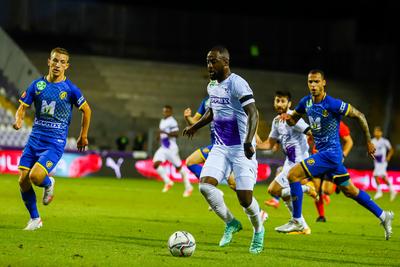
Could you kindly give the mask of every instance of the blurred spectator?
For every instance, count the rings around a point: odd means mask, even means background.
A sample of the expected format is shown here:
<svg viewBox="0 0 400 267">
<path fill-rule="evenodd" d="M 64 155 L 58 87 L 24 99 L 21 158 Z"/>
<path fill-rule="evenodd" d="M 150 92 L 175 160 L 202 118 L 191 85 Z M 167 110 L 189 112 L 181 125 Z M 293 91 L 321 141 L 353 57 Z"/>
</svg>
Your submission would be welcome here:
<svg viewBox="0 0 400 267">
<path fill-rule="evenodd" d="M 120 151 L 125 151 L 128 144 L 129 143 L 129 139 L 125 134 L 121 134 L 116 140 L 117 149 Z"/>
</svg>

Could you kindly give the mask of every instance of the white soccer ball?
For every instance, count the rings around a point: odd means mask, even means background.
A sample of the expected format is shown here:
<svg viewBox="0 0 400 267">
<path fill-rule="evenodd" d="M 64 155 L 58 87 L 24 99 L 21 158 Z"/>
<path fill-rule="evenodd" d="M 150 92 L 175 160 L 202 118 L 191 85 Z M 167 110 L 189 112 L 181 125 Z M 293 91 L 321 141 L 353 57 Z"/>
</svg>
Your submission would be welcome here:
<svg viewBox="0 0 400 267">
<path fill-rule="evenodd" d="M 176 257 L 187 257 L 191 256 L 194 252 L 196 247 L 196 243 L 194 237 L 189 233 L 185 231 L 177 231 L 172 234 L 169 238 L 168 243 L 168 247 L 172 255 Z"/>
</svg>

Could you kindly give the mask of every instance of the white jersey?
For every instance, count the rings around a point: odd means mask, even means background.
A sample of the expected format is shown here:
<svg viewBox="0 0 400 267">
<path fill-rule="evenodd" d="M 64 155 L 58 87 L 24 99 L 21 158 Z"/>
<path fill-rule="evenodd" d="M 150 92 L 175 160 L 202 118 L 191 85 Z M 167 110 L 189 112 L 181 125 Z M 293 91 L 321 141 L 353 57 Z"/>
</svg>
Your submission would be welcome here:
<svg viewBox="0 0 400 267">
<path fill-rule="evenodd" d="M 383 138 L 376 139 L 378 138 L 373 138 L 371 141 L 374 145 L 376 149 L 376 151 L 374 155 L 375 157 L 375 162 L 378 163 L 382 163 L 386 162 L 386 159 L 387 153 L 392 147 L 388 139 L 381 137 Z"/>
<path fill-rule="evenodd" d="M 302 118 L 293 126 L 289 126 L 286 122 L 280 120 L 279 115 L 273 119 L 270 133 L 268 138 L 272 138 L 276 140 L 280 143 L 288 161 L 295 163 L 299 162 L 303 160 L 309 156 L 309 147 L 305 133 L 309 130 L 309 126 Z M 294 112 L 292 110 L 288 110 L 287 114 L 291 114 Z"/>
<path fill-rule="evenodd" d="M 233 73 L 231 73 L 229 77 L 220 83 L 213 81 L 210 82 L 207 87 L 208 93 L 210 97 L 210 105 L 212 109 L 215 133 L 215 144 L 229 147 L 241 145 L 244 143 L 247 131 L 247 115 L 243 109 L 243 107 L 250 103 L 255 102 L 252 91 L 247 82 L 239 76 Z M 255 145 L 255 137 L 252 144 Z"/>
<path fill-rule="evenodd" d="M 161 119 L 159 126 L 160 131 L 165 133 L 160 133 L 160 140 L 162 147 L 168 148 L 177 146 L 175 137 L 168 136 L 166 133 L 169 133 L 176 131 L 180 131 L 179 130 L 178 124 L 174 117 L 170 116 L 169 117 Z"/>
</svg>

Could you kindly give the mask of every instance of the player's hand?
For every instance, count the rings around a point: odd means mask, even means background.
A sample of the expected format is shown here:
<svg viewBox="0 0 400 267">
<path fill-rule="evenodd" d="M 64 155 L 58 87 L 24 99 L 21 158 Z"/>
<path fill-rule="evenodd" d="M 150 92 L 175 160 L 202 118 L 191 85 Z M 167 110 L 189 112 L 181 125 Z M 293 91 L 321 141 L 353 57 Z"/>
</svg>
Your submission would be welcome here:
<svg viewBox="0 0 400 267">
<path fill-rule="evenodd" d="M 85 151 L 86 146 L 88 146 L 88 138 L 86 137 L 79 136 L 77 142 L 77 147 L 79 152 Z"/>
<path fill-rule="evenodd" d="M 182 135 L 184 136 L 188 136 L 189 139 L 192 139 L 193 135 L 195 134 L 197 130 L 191 126 L 188 126 L 183 130 Z"/>
<path fill-rule="evenodd" d="M 186 108 L 184 111 L 184 117 L 191 117 L 192 116 L 192 112 L 190 108 Z"/>
<path fill-rule="evenodd" d="M 375 160 L 375 156 L 374 155 L 376 150 L 374 144 L 370 141 L 368 141 L 367 144 L 367 151 L 369 156 Z"/>
<path fill-rule="evenodd" d="M 282 121 L 287 121 L 291 119 L 291 115 L 286 113 L 283 113 L 279 115 L 279 119 Z"/>
<path fill-rule="evenodd" d="M 17 120 L 13 125 L 13 127 L 15 130 L 19 130 L 22 126 L 22 121 L 21 120 Z"/>
<path fill-rule="evenodd" d="M 245 156 L 249 159 L 253 158 L 252 157 L 255 153 L 255 151 L 253 145 L 250 143 L 244 143 L 244 150 Z"/>
</svg>

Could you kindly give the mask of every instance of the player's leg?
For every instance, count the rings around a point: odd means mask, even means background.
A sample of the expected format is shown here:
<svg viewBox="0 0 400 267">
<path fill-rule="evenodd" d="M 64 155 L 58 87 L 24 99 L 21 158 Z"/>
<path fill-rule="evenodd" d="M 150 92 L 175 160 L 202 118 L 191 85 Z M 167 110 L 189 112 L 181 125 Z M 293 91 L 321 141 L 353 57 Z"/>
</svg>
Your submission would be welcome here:
<svg viewBox="0 0 400 267">
<path fill-rule="evenodd" d="M 19 163 L 19 185 L 22 199 L 30 215 L 30 219 L 27 225 L 24 230 L 35 230 L 42 227 L 42 223 L 37 207 L 36 195 L 30 180 L 29 177 L 29 173 L 32 167 L 37 159 L 34 148 L 32 142 L 34 141 L 30 139 L 25 147 Z"/>
<path fill-rule="evenodd" d="M 264 201 L 264 204 L 268 206 L 273 206 L 271 207 L 278 208 L 279 206 L 280 196 L 271 194 L 272 198 Z M 279 166 L 276 170 L 275 175 L 276 178 L 281 172 L 283 168 L 283 166 Z M 275 178 L 274 179 L 275 181 Z"/>
<path fill-rule="evenodd" d="M 230 243 L 234 234 L 242 229 L 241 223 L 235 218 L 226 205 L 224 201 L 223 196 L 216 187 L 226 176 L 226 165 L 229 164 L 227 157 L 227 153 L 225 149 L 218 146 L 214 146 L 207 159 L 203 167 L 199 189 L 213 211 L 224 221 L 226 225 L 224 233 L 219 243 L 220 246 L 225 246 Z"/>
<path fill-rule="evenodd" d="M 153 158 L 153 166 L 154 168 L 157 172 L 164 182 L 164 186 L 162 190 L 162 192 L 166 192 L 170 190 L 174 183 L 171 180 L 168 176 L 165 170 L 161 164 L 166 160 L 166 149 L 165 149 L 162 147 L 160 147 L 156 152 Z"/>
<path fill-rule="evenodd" d="M 179 172 L 182 178 L 184 184 L 185 190 L 184 189 L 183 197 L 188 197 L 192 194 L 193 188 L 189 180 L 189 178 L 184 168 L 182 168 L 182 161 L 179 155 L 179 152 L 178 147 L 173 147 L 169 149 L 170 151 L 171 152 L 167 154 L 167 160 L 173 164 L 178 172 Z"/>
<path fill-rule="evenodd" d="M 42 204 L 46 205 L 50 204 L 54 197 L 55 178 L 49 176 L 49 173 L 54 169 L 61 158 L 64 150 L 65 144 L 51 143 L 44 141 L 43 140 L 42 144 L 44 151 L 41 152 L 38 160 L 32 168 L 30 175 L 30 180 L 36 185 L 44 188 L 43 195 Z"/>
<path fill-rule="evenodd" d="M 388 185 L 390 193 L 390 201 L 393 201 L 395 198 L 397 194 L 397 193 L 389 179 L 388 180 L 387 175 L 383 175 L 385 176 L 382 176 L 382 180 Z"/>
<path fill-rule="evenodd" d="M 345 167 L 342 164 L 338 169 L 335 176 L 333 176 L 335 183 L 339 186 L 341 190 L 345 195 L 345 196 L 353 199 L 372 213 L 380 220 L 385 230 L 385 237 L 387 241 L 392 233 L 392 226 L 391 226 L 394 215 L 393 211 L 385 211 L 380 208 L 371 198 L 365 191 L 359 189 L 352 183 Z"/>
<path fill-rule="evenodd" d="M 324 200 L 322 196 L 322 189 L 326 182 L 324 179 L 318 178 L 313 178 L 313 181 L 316 189 L 320 196 L 319 198 L 315 200 L 315 205 L 317 209 L 318 215 L 316 222 L 326 222 L 324 206 Z"/>
<path fill-rule="evenodd" d="M 379 182 L 379 178 L 378 176 L 374 176 L 375 181 L 376 183 L 377 189 L 376 193 L 374 197 L 375 200 L 380 198 L 384 195 L 383 194 L 381 187 L 380 180 Z"/>
<path fill-rule="evenodd" d="M 263 250 L 264 244 L 264 237 L 265 231 L 261 214 L 261 210 L 259 205 L 253 194 L 254 185 L 256 184 L 258 164 L 255 157 L 250 160 L 246 158 L 241 150 L 231 150 L 230 153 L 229 159 L 231 163 L 236 182 L 236 193 L 240 204 L 243 208 L 249 219 L 253 227 L 253 237 L 249 249 L 250 253 L 257 254 Z"/>
<path fill-rule="evenodd" d="M 30 219 L 27 225 L 23 230 L 35 230 L 42 227 L 42 223 L 37 207 L 36 199 L 36 195 L 29 178 L 29 169 L 26 169 L 20 166 L 19 173 L 20 171 L 19 180 L 19 184 L 20 188 L 21 196 L 26 207 L 30 215 Z"/>
<path fill-rule="evenodd" d="M 208 154 L 212 147 L 212 144 L 208 146 L 199 148 L 190 155 L 188 156 L 186 160 L 186 164 L 189 170 L 198 178 L 200 178 L 200 175 L 203 167 L 201 164 L 205 162 L 208 156 Z"/>
</svg>

